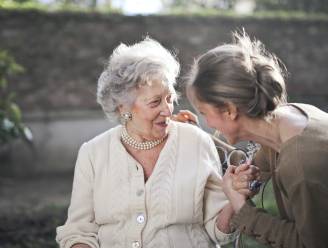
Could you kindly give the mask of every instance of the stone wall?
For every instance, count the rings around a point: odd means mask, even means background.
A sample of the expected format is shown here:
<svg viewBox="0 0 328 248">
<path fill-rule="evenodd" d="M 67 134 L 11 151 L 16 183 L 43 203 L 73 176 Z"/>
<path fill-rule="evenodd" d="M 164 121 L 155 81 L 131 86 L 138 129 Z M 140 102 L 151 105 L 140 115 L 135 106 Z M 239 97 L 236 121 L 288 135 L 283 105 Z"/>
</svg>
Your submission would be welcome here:
<svg viewBox="0 0 328 248">
<path fill-rule="evenodd" d="M 300 100 L 313 103 L 328 110 L 328 74 L 326 68 L 328 64 L 328 21 L 287 19 L 268 19 L 215 17 L 145 16 L 128 17 L 116 15 L 53 13 L 0 11 L 0 48 L 9 50 L 26 69 L 25 74 L 18 78 L 15 88 L 18 94 L 19 101 L 24 109 L 31 111 L 40 111 L 78 109 L 98 109 L 95 100 L 95 90 L 97 78 L 113 48 L 121 42 L 132 43 L 140 40 L 143 36 L 148 35 L 158 40 L 165 46 L 178 52 L 178 56 L 185 70 L 195 56 L 218 44 L 230 41 L 230 33 L 237 28 L 245 27 L 246 31 L 264 42 L 269 49 L 278 55 L 285 63 L 290 73 L 289 82 L 289 94 L 292 100 Z"/>
<path fill-rule="evenodd" d="M 231 31 L 244 27 L 249 34 L 263 41 L 269 49 L 284 61 L 289 71 L 288 86 L 290 101 L 299 101 L 311 103 L 328 111 L 328 73 L 326 69 L 328 62 L 328 20 L 320 20 L 257 18 L 207 17 L 175 16 L 140 16 L 130 17 L 118 15 L 85 14 L 77 13 L 44 13 L 36 11 L 8 11 L 0 10 L 0 49 L 7 49 L 25 69 L 25 73 L 13 79 L 16 83 L 11 86 L 17 93 L 17 99 L 25 114 L 25 118 L 36 134 L 39 154 L 49 154 L 50 159 L 43 155 L 36 160 L 31 158 L 38 170 L 63 170 L 63 168 L 71 168 L 76 155 L 76 151 L 82 140 L 106 129 L 110 126 L 104 119 L 95 100 L 96 82 L 106 60 L 112 51 L 120 42 L 131 43 L 138 41 L 144 36 L 148 35 L 158 40 L 165 46 L 177 52 L 179 59 L 183 66 L 182 75 L 184 74 L 195 56 L 219 44 L 230 41 Z M 19 154 L 15 161 L 20 164 L 24 156 Z M 71 127 L 72 133 L 66 133 L 62 130 L 70 130 Z M 95 121 L 94 125 L 90 123 L 90 119 Z M 188 106 L 184 100 L 182 106 Z M 56 160 L 60 155 L 61 161 Z"/>
</svg>

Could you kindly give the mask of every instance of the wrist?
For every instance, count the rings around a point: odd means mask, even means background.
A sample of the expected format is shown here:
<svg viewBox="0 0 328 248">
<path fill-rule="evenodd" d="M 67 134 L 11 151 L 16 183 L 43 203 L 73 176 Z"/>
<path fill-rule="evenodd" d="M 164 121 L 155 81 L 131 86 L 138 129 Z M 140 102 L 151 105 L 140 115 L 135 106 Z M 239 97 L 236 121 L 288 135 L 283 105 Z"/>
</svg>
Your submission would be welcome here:
<svg viewBox="0 0 328 248">
<path fill-rule="evenodd" d="M 242 199 L 244 200 L 239 200 L 233 203 L 232 206 L 234 210 L 235 213 L 238 213 L 242 207 L 243 207 L 246 202 L 246 199 Z"/>
<path fill-rule="evenodd" d="M 216 221 L 216 225 L 219 231 L 226 234 L 231 233 L 232 231 L 230 224 L 230 222 L 234 214 L 235 213 L 231 204 L 232 203 L 228 203 L 219 213 L 218 217 Z"/>
<path fill-rule="evenodd" d="M 230 201 L 232 208 L 234 212 L 234 213 L 238 213 L 243 206 L 246 202 L 246 200 L 247 200 L 245 196 L 238 193 L 235 193 L 227 195 Z"/>
</svg>

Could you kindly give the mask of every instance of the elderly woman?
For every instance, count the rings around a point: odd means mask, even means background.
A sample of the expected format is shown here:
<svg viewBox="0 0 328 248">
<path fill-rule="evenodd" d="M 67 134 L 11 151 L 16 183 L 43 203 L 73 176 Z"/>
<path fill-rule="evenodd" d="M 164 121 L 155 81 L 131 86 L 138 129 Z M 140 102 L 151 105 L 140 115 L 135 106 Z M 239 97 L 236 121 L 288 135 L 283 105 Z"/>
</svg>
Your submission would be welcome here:
<svg viewBox="0 0 328 248">
<path fill-rule="evenodd" d="M 271 177 L 277 204 L 280 211 L 280 217 L 273 216 L 261 209 L 256 208 L 251 201 L 239 193 L 247 190 L 248 185 L 252 186 L 247 177 L 243 179 L 238 175 L 248 166 L 236 167 L 229 167 L 223 179 L 223 188 L 231 202 L 236 213 L 232 220 L 232 226 L 266 244 L 272 247 L 289 248 L 303 247 L 310 248 L 328 248 L 328 179 L 328 114 L 311 105 L 303 104 L 286 104 L 286 94 L 283 73 L 276 57 L 265 51 L 262 44 L 258 41 L 252 42 L 246 34 L 234 34 L 235 42 L 217 47 L 200 56 L 196 61 L 193 68 L 188 89 L 189 96 L 199 111 L 206 119 L 208 125 L 220 131 L 230 143 L 245 140 L 255 141 L 263 146 L 255 158 L 255 165 L 259 166 L 262 172 L 263 180 Z"/>
<path fill-rule="evenodd" d="M 213 142 L 207 134 L 193 125 L 171 121 L 173 104 L 177 96 L 174 86 L 179 70 L 179 64 L 172 55 L 156 41 L 146 38 L 145 40 L 130 47 L 123 44 L 116 48 L 98 82 L 98 101 L 109 118 L 119 117 L 122 123 L 87 142 L 82 145 L 79 152 L 75 170 L 72 195 L 66 223 L 57 228 L 57 242 L 64 248 L 100 247 L 109 248 L 119 247 L 123 248 L 156 247 L 206 248 L 230 242 L 234 235 L 230 230 L 229 221 L 233 214 L 233 210 L 222 190 L 219 159 Z"/>
</svg>

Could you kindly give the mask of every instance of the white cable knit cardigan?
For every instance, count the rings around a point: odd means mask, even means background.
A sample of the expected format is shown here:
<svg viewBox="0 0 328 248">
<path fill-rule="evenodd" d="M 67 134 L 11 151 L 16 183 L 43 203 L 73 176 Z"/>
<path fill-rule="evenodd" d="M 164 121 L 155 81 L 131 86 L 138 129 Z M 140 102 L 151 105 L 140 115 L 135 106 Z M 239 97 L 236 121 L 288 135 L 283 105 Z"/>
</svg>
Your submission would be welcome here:
<svg viewBox="0 0 328 248">
<path fill-rule="evenodd" d="M 214 144 L 208 134 L 189 124 L 179 123 L 171 121 L 169 129 L 169 136 L 152 173 L 145 184 L 144 179 L 143 168 L 126 151 L 120 140 L 121 126 L 113 128 L 82 145 L 79 152 L 75 170 L 72 194 L 67 220 L 64 225 L 57 228 L 57 241 L 61 247 L 68 248 L 77 243 L 85 243 L 94 248 L 141 248 L 202 248 L 215 247 L 215 243 L 222 244 L 228 243 L 234 238 L 234 234 L 224 234 L 218 230 L 215 223 L 218 213 L 228 201 L 221 188 L 221 177 L 218 171 L 220 164 Z"/>
</svg>

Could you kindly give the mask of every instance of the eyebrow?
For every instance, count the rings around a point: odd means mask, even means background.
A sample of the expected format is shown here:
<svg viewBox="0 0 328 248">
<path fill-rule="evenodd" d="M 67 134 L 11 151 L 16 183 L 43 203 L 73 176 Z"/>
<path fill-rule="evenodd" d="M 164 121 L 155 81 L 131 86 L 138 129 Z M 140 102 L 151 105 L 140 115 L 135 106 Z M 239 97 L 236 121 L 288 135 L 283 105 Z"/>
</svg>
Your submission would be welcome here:
<svg viewBox="0 0 328 248">
<path fill-rule="evenodd" d="M 158 94 L 158 95 L 153 96 L 149 98 L 146 98 L 143 100 L 147 102 L 156 98 L 161 98 L 162 96 L 162 94 Z M 167 92 L 169 96 L 171 93 L 171 95 L 175 95 L 176 93 L 173 91 L 170 90 Z"/>
<path fill-rule="evenodd" d="M 147 102 L 156 98 L 161 98 L 161 95 L 157 95 L 153 96 L 149 98 L 146 98 L 143 100 Z"/>
</svg>

